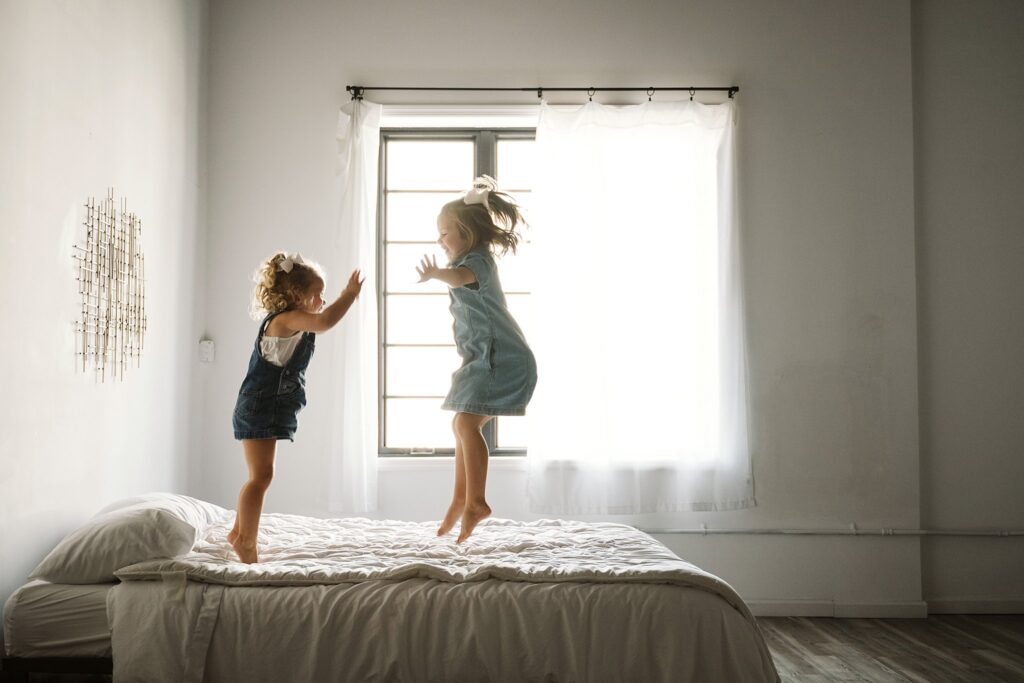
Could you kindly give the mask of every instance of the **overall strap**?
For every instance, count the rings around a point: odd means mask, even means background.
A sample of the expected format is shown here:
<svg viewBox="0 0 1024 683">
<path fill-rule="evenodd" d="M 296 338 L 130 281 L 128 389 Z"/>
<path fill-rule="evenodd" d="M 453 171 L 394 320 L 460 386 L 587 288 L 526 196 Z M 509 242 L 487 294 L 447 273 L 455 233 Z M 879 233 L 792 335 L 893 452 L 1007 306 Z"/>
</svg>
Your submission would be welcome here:
<svg viewBox="0 0 1024 683">
<path fill-rule="evenodd" d="M 313 339 L 315 339 L 315 333 L 302 331 L 301 334 L 302 335 L 291 356 L 285 364 L 285 369 L 291 369 L 293 365 L 297 363 L 297 358 L 302 354 L 308 352 L 308 347 L 313 343 Z"/>
<path fill-rule="evenodd" d="M 260 351 L 260 343 L 262 338 L 271 319 L 286 311 L 282 310 L 267 315 L 262 322 L 255 343 L 255 347 L 258 352 Z"/>
</svg>

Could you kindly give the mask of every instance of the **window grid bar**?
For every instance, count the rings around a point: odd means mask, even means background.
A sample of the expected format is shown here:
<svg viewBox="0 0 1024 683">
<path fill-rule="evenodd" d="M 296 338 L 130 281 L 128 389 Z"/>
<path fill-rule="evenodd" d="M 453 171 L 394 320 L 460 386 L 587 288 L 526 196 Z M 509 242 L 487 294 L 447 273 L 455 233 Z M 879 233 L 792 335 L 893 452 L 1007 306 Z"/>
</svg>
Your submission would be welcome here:
<svg viewBox="0 0 1024 683">
<path fill-rule="evenodd" d="M 465 192 L 465 188 L 429 189 L 417 189 L 411 188 L 407 189 L 399 188 L 385 188 L 385 194 L 461 194 Z M 532 190 L 524 188 L 498 188 L 502 191 L 514 192 L 518 194 L 530 194 Z"/>
<path fill-rule="evenodd" d="M 422 453 L 422 448 L 416 447 L 398 448 L 400 447 L 381 447 L 378 452 L 379 457 L 426 457 L 449 456 L 454 455 L 454 448 L 448 447 L 433 447 L 432 453 L 426 454 Z M 525 457 L 528 453 L 522 448 L 514 448 L 504 447 L 490 450 L 490 457 Z"/>
<path fill-rule="evenodd" d="M 438 242 L 435 240 L 431 241 L 417 240 L 391 240 L 389 239 L 384 242 L 386 244 L 408 244 L 413 245 L 417 244 L 430 245 L 436 244 Z M 532 241 L 524 239 L 523 238 L 522 242 L 528 244 Z"/>
<path fill-rule="evenodd" d="M 456 344 L 438 343 L 400 343 L 386 342 L 384 345 L 385 348 L 433 348 L 437 347 L 444 348 L 455 348 Z"/>
<path fill-rule="evenodd" d="M 385 394 L 384 398 L 387 399 L 443 399 L 446 397 L 443 395 L 389 395 Z"/>
<path fill-rule="evenodd" d="M 461 189 L 437 189 L 435 188 L 421 189 L 386 188 L 385 193 L 388 194 L 460 194 L 465 191 Z"/>
<path fill-rule="evenodd" d="M 448 297 L 448 292 L 420 292 L 397 290 L 389 290 L 384 292 L 383 291 L 384 296 L 431 296 Z M 504 292 L 506 296 L 519 296 L 530 295 L 530 292 L 526 291 L 508 291 Z"/>
<path fill-rule="evenodd" d="M 419 292 L 411 291 L 389 290 L 382 293 L 386 296 L 394 295 L 407 296 L 433 296 L 444 297 L 448 296 L 447 292 Z"/>
<path fill-rule="evenodd" d="M 460 128 L 455 127 L 451 128 L 392 128 L 382 129 L 381 134 L 383 140 L 436 140 L 475 139 L 482 130 L 490 130 L 496 133 L 499 139 L 534 139 L 537 131 L 533 128 Z"/>
<path fill-rule="evenodd" d="M 386 191 L 387 167 L 387 136 L 382 130 L 379 142 L 379 154 L 377 212 L 377 266 L 378 354 L 378 452 L 384 451 L 386 430 L 386 403 L 383 390 L 386 386 L 386 350 L 383 345 L 387 340 L 387 319 L 384 292 L 387 281 L 385 267 L 387 211 Z"/>
</svg>

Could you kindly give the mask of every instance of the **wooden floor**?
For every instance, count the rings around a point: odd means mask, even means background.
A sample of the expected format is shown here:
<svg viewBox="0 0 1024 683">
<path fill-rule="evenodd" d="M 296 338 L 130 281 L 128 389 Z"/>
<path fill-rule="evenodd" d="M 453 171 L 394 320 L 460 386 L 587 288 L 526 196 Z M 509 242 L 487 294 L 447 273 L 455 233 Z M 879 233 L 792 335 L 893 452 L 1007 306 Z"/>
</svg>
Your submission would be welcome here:
<svg viewBox="0 0 1024 683">
<path fill-rule="evenodd" d="M 783 682 L 830 683 L 834 681 L 902 681 L 936 683 L 956 682 L 983 683 L 1000 681 L 1024 683 L 1024 615 L 948 615 L 917 619 L 842 619 L 793 617 L 757 619 Z M 27 679 L 33 683 L 105 683 L 111 681 L 109 676 L 89 675 L 85 676 L 36 674 Z M 0 683 L 26 680 L 0 673 Z"/>
<path fill-rule="evenodd" d="M 985 682 L 994 681 L 1024 682 L 1024 615 L 937 615 L 922 619 L 849 619 L 778 617 L 757 619 L 783 682 L 820 683 L 839 681 Z"/>
</svg>

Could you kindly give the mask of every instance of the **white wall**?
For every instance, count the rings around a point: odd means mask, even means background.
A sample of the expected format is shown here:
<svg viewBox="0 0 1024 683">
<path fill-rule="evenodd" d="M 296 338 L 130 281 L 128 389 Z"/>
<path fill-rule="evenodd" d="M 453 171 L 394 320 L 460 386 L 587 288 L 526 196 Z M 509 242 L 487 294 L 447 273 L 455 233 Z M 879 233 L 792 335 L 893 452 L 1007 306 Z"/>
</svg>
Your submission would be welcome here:
<svg viewBox="0 0 1024 683">
<path fill-rule="evenodd" d="M 647 526 L 812 527 L 917 527 L 919 520 L 919 490 L 910 3 L 885 1 L 854 3 L 660 0 L 640 4 L 583 1 L 447 3 L 218 0 L 211 5 L 209 280 L 208 328 L 218 345 L 218 361 L 202 369 L 206 401 L 202 453 L 196 454 L 192 492 L 232 506 L 244 473 L 240 446 L 231 437 L 230 414 L 256 329 L 246 316 L 250 273 L 260 259 L 282 247 L 325 259 L 336 214 L 334 127 L 346 84 L 557 85 L 739 84 L 741 200 L 750 296 L 757 508 L 748 511 L 617 519 Z M 675 551 L 728 579 L 749 600 L 808 601 L 817 610 L 875 607 L 921 613 L 920 552 L 916 538 L 712 538 L 665 536 Z M 327 401 L 331 370 L 327 353 L 314 358 L 298 442 L 283 445 L 266 510 L 328 516 Z M 450 462 L 382 472 L 380 517 L 437 519 L 450 496 Z M 493 467 L 488 493 L 497 516 L 527 519 L 523 473 L 510 464 Z M 395 94 L 377 101 L 398 101 L 411 96 Z"/>
<path fill-rule="evenodd" d="M 917 247 L 919 292 L 922 522 L 927 526 L 982 529 L 1024 528 L 1024 310 L 1024 97 L 1024 3 L 992 0 L 968 3 L 927 1 L 914 6 L 915 124 L 917 196 Z M 1024 612 L 1024 538 L 940 539 L 925 542 L 922 557 L 925 595 L 933 609 L 956 611 L 994 609 L 1010 601 Z"/>
<path fill-rule="evenodd" d="M 190 452 L 197 446 L 193 356 L 201 312 L 194 297 L 205 273 L 200 225 L 200 135 L 205 82 L 206 6 L 201 0 L 3 2 L 0 6 L 0 224 L 3 238 L 0 290 L 4 292 L 0 408 L 0 602 L 9 594 L 65 533 L 112 499 L 149 490 L 183 490 Z M 148 331 L 140 369 L 132 369 L 123 382 L 96 383 L 92 376 L 75 371 L 72 325 L 77 313 L 77 291 L 71 246 L 82 242 L 80 206 L 88 196 L 102 197 L 110 186 L 142 218 L 146 261 Z"/>
<path fill-rule="evenodd" d="M 334 243 L 334 119 L 348 83 L 466 85 L 739 84 L 741 196 L 751 314 L 757 508 L 743 512 L 612 518 L 649 527 L 903 527 L 1024 527 L 1020 349 L 1024 340 L 1021 152 L 1022 6 L 1011 2 L 676 2 L 620 3 L 579 1 L 502 3 L 215 0 L 208 16 L 203 0 L 69 3 L 4 1 L 0 6 L 0 202 L 8 331 L 2 338 L 4 393 L 0 401 L 0 599 L 5 598 L 63 533 L 112 498 L 152 489 L 182 490 L 231 507 L 244 473 L 240 449 L 230 435 L 230 412 L 255 331 L 246 314 L 250 270 L 269 252 L 284 247 L 319 256 Z M 813 537 L 661 536 L 683 556 L 726 578 L 763 611 L 854 614 L 919 614 L 922 597 L 937 609 L 982 608 L 1024 602 L 1024 553 L 1018 540 Z M 75 241 L 78 203 L 113 186 L 145 220 L 149 329 L 142 367 L 121 383 L 98 385 L 72 368 L 75 293 L 69 246 Z M 327 516 L 329 357 L 321 353 L 310 370 L 310 401 L 296 445 L 284 444 L 267 510 Z M 381 476 L 381 518 L 437 519 L 450 492 L 450 461 L 388 462 Z M 520 464 L 494 460 L 488 496 L 498 516 L 529 519 Z M 194 341 L 206 331 L 219 343 L 216 363 L 198 365 Z"/>
</svg>

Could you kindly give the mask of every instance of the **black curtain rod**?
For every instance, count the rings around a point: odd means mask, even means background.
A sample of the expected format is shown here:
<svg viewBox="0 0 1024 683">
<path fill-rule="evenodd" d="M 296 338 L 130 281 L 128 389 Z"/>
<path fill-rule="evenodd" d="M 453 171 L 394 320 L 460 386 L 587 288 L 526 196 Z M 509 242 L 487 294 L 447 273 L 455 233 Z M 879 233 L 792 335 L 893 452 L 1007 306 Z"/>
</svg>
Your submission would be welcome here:
<svg viewBox="0 0 1024 683">
<path fill-rule="evenodd" d="M 704 87 L 619 87 L 547 87 L 539 86 L 518 88 L 514 87 L 406 87 L 348 85 L 345 90 L 351 93 L 353 99 L 362 99 L 364 92 L 370 90 L 432 91 L 471 91 L 478 92 L 501 91 L 536 92 L 538 98 L 543 98 L 543 91 L 558 92 L 587 92 L 591 99 L 598 91 L 635 92 L 646 92 L 649 98 L 659 91 L 685 91 L 690 93 L 691 99 L 696 91 L 723 91 L 728 93 L 728 97 L 732 98 L 740 89 L 736 86 Z"/>
</svg>

